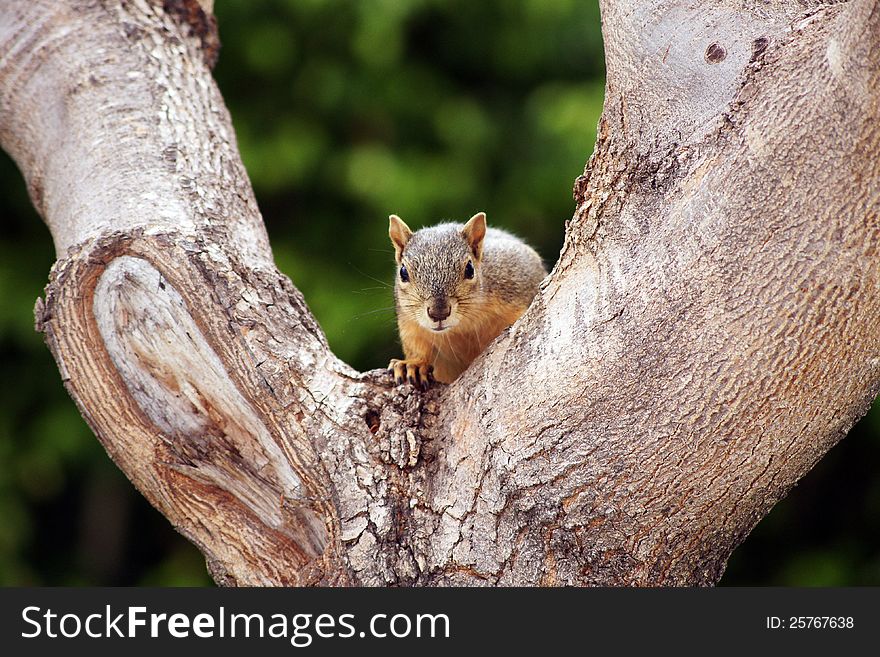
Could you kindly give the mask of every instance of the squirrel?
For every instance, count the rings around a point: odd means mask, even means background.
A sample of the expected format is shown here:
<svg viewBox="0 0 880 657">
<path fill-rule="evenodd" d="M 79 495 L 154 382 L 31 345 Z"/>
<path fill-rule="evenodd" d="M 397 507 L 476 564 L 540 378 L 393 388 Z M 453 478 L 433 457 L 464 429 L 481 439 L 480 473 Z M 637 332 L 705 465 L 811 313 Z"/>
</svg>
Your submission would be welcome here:
<svg viewBox="0 0 880 657">
<path fill-rule="evenodd" d="M 392 359 L 388 367 L 398 385 L 406 381 L 425 390 L 433 379 L 448 384 L 458 377 L 490 342 L 520 317 L 529 306 L 547 272 L 539 254 L 519 238 L 503 230 L 487 227 L 485 213 L 479 211 L 466 224 L 443 223 L 414 232 L 396 215 L 390 215 L 389 236 L 394 247 L 397 266 L 394 293 L 399 333 L 405 359 Z"/>
</svg>

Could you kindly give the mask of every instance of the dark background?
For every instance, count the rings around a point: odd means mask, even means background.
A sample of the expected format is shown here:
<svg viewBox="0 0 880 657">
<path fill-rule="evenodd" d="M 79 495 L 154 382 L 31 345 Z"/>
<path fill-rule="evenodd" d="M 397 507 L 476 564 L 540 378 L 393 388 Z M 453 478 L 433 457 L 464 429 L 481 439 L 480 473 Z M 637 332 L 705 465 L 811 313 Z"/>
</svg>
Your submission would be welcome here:
<svg viewBox="0 0 880 657">
<path fill-rule="evenodd" d="M 359 369 L 381 367 L 398 352 L 391 295 L 392 250 L 387 240 L 387 214 L 397 213 L 414 228 L 443 219 L 463 220 L 484 209 L 490 221 L 525 236 L 552 265 L 562 244 L 564 221 L 572 215 L 571 187 L 593 147 L 603 94 L 603 57 L 597 6 L 583 0 L 362 0 L 218 1 L 216 9 L 223 46 L 215 75 L 233 117 L 240 147 L 271 237 L 277 264 L 301 289 L 338 355 Z M 33 327 L 32 309 L 55 258 L 50 236 L 29 203 L 20 174 L 7 156 L 0 157 L 0 585 L 209 585 L 202 556 L 138 495 L 103 452 L 64 391 L 54 362 Z M 721 584 L 832 585 L 880 584 L 880 411 L 874 409 L 759 526 L 734 555 Z"/>
</svg>

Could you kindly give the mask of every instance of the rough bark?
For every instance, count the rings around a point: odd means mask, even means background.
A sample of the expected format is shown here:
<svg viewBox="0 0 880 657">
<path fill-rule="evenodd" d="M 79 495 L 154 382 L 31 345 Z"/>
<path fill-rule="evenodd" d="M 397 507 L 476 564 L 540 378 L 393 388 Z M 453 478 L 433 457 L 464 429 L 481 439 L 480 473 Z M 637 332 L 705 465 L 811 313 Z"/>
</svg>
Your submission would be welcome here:
<svg viewBox="0 0 880 657">
<path fill-rule="evenodd" d="M 559 260 L 528 313 L 488 349 L 457 382 L 422 393 L 407 386 L 396 390 L 382 372 L 357 373 L 335 357 L 298 291 L 277 271 L 223 102 L 209 74 L 212 20 L 192 2 L 0 0 L 0 140 L 22 169 L 35 205 L 51 229 L 59 257 L 35 314 L 70 394 L 108 452 L 145 496 L 204 552 L 214 578 L 222 584 L 515 585 L 711 584 L 717 581 L 731 552 L 758 521 L 866 411 L 880 383 L 880 157 L 880 2 L 865 0 L 808 7 L 805 2 L 601 2 L 609 79 L 596 149 L 575 187 L 576 210 Z"/>
</svg>

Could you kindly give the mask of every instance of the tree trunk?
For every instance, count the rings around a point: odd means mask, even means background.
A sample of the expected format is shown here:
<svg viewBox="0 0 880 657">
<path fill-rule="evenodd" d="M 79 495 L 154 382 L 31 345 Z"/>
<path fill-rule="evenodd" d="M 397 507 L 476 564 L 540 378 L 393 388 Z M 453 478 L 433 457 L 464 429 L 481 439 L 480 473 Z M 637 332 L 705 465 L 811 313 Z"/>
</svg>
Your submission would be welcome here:
<svg viewBox="0 0 880 657">
<path fill-rule="evenodd" d="M 298 291 L 276 268 L 225 106 L 208 70 L 217 45 L 209 4 L 186 0 L 0 0 L 0 140 L 24 173 L 32 200 L 52 231 L 59 257 L 35 314 L 70 394 L 112 458 L 148 499 L 203 552 L 220 584 L 509 585 L 700 585 L 716 583 L 730 554 L 758 521 L 870 407 L 880 380 L 880 1 L 858 0 L 828 5 L 810 2 L 601 2 L 609 77 L 596 150 L 575 185 L 576 210 L 559 260 L 526 315 L 492 344 L 456 382 L 422 393 L 408 386 L 396 388 L 382 370 L 359 374 L 335 357 Z"/>
</svg>

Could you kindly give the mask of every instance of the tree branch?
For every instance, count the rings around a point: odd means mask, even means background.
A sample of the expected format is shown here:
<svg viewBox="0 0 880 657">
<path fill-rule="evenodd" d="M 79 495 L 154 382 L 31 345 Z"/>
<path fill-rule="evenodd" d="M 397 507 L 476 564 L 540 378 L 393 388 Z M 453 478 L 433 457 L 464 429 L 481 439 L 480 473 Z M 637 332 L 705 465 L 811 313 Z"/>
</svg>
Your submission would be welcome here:
<svg viewBox="0 0 880 657">
<path fill-rule="evenodd" d="M 38 303 L 37 318 L 73 397 L 110 454 L 151 502 L 205 552 L 215 574 L 221 581 L 247 583 L 330 583 L 347 581 L 347 572 L 339 560 L 338 529 L 326 475 L 317 470 L 311 441 L 293 426 L 278 423 L 264 404 L 274 401 L 245 340 L 265 340 L 264 326 L 292 336 L 286 347 L 297 352 L 298 376 L 308 377 L 328 358 L 326 342 L 296 291 L 275 270 L 265 230 L 238 154 L 228 114 L 203 62 L 200 38 L 162 12 L 161 3 L 0 3 L 2 140 L 24 173 L 34 202 L 49 226 L 62 259 L 55 266 L 45 303 Z M 245 307 L 268 304 L 275 310 L 247 326 Z"/>
<path fill-rule="evenodd" d="M 197 230 L 220 231 L 231 248 L 240 252 L 252 265 L 273 267 L 268 240 L 247 176 L 238 156 L 234 133 L 221 97 L 202 59 L 200 39 L 162 10 L 161 3 L 139 2 L 71 3 L 40 0 L 24 3 L 8 0 L 1 5 L 0 48 L 2 84 L 0 106 L 4 116 L 0 138 L 25 175 L 32 201 L 50 228 L 60 257 L 72 246 L 111 232 L 135 230 L 147 226 L 191 233 Z"/>
<path fill-rule="evenodd" d="M 829 41 L 827 56 L 833 73 L 838 77 L 847 79 L 858 91 L 858 95 L 868 99 L 872 97 L 876 100 L 880 86 L 880 3 L 876 0 L 855 0 L 847 5 L 848 9 L 841 13 L 837 27 L 838 35 Z"/>
</svg>

